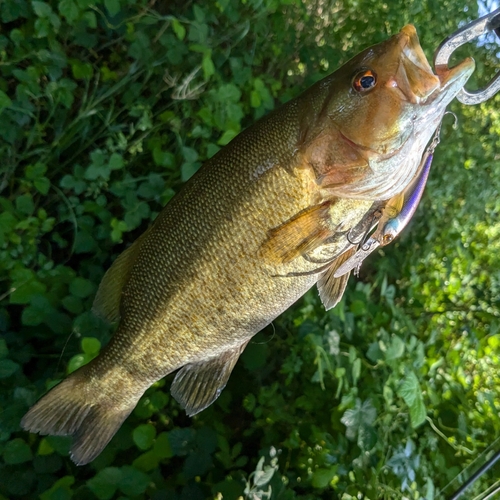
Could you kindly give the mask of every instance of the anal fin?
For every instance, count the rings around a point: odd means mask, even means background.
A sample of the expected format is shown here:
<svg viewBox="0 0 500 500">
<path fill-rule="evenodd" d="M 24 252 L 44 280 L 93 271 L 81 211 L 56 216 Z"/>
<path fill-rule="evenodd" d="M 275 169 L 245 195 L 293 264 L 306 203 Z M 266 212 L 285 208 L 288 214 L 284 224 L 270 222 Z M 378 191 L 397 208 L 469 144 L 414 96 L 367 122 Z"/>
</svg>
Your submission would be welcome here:
<svg viewBox="0 0 500 500">
<path fill-rule="evenodd" d="M 174 398 L 185 410 L 188 416 L 192 416 L 200 412 L 214 402 L 218 397 L 225 386 L 234 367 L 241 353 L 247 345 L 248 341 L 234 349 L 229 350 L 216 357 L 200 362 L 187 364 L 178 371 L 172 384 L 171 389 L 171 393 Z"/>
<path fill-rule="evenodd" d="M 357 245 L 349 249 L 337 258 L 327 270 L 326 270 L 318 281 L 317 286 L 321 300 L 326 310 L 328 310 L 336 306 L 341 300 L 346 288 L 350 272 L 348 272 L 338 278 L 334 277 L 335 271 L 357 251 Z"/>
</svg>

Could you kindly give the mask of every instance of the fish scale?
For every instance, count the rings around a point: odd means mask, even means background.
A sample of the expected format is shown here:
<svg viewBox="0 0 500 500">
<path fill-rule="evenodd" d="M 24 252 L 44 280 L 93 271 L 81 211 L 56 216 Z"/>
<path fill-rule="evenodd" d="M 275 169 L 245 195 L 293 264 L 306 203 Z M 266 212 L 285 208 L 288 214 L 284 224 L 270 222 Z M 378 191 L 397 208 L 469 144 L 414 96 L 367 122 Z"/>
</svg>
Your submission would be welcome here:
<svg viewBox="0 0 500 500">
<path fill-rule="evenodd" d="M 99 454 L 151 384 L 178 369 L 170 392 L 190 416 L 212 404 L 222 391 L 241 352 L 253 336 L 283 312 L 315 284 L 326 308 L 335 307 L 345 291 L 348 274 L 336 278 L 335 271 L 354 254 L 357 246 L 347 235 L 363 235 L 370 229 L 383 206 L 404 191 L 416 173 L 425 145 L 440 121 L 447 105 L 474 70 L 471 59 L 438 76 L 434 75 L 422 52 L 414 27 L 406 26 L 398 35 L 359 54 L 340 69 L 243 132 L 204 165 L 161 212 L 151 227 L 117 258 L 103 278 L 94 302 L 94 312 L 112 322 L 118 321 L 116 333 L 98 357 L 76 371 L 37 402 L 22 419 L 22 428 L 44 434 L 73 435 L 71 458 L 78 464 L 88 463 Z"/>
</svg>

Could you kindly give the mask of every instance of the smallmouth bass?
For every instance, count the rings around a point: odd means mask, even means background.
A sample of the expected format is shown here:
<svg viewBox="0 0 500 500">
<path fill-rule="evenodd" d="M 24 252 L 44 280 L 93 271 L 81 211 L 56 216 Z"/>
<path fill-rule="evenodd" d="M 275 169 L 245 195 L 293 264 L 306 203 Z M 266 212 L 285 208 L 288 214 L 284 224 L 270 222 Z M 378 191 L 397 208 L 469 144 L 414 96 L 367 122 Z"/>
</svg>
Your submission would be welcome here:
<svg viewBox="0 0 500 500">
<path fill-rule="evenodd" d="M 40 399 L 21 420 L 23 429 L 44 434 L 74 436 L 70 457 L 79 465 L 92 461 L 109 442 L 150 384 L 179 369 L 170 389 L 173 396 L 191 416 L 210 405 L 223 389 L 238 358 L 251 338 L 316 284 L 325 307 L 333 307 L 342 297 L 349 273 L 337 278 L 334 272 L 357 251 L 355 242 L 373 225 L 385 205 L 404 191 L 416 175 L 425 146 L 439 124 L 446 107 L 471 75 L 475 64 L 469 59 L 435 76 L 421 48 L 414 27 L 406 26 L 395 36 L 360 53 L 335 72 L 247 129 L 204 165 L 162 211 L 149 229 L 118 257 L 103 278 L 95 299 L 93 311 L 109 321 L 119 321 L 116 333 L 98 357 L 76 371 Z"/>
</svg>

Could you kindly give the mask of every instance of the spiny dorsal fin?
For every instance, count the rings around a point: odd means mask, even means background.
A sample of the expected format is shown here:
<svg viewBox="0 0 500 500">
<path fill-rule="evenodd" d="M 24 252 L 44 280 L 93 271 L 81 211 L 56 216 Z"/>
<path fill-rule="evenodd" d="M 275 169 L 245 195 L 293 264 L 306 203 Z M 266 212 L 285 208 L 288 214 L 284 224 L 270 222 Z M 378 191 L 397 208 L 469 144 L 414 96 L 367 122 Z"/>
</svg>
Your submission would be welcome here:
<svg viewBox="0 0 500 500">
<path fill-rule="evenodd" d="M 122 291 L 124 286 L 128 280 L 132 268 L 139 251 L 141 245 L 151 228 L 149 228 L 128 248 L 119 255 L 105 274 L 99 286 L 92 308 L 93 313 L 102 318 L 110 322 L 114 322 L 120 320 L 120 311 L 119 309 Z"/>
<path fill-rule="evenodd" d="M 357 251 L 357 245 L 356 247 L 352 247 L 337 258 L 327 270 L 326 270 L 318 281 L 317 285 L 319 294 L 325 309 L 328 310 L 336 306 L 342 298 L 347 284 L 350 273 L 349 272 L 338 278 L 333 277 L 340 265 L 352 256 Z"/>
<path fill-rule="evenodd" d="M 282 263 L 289 262 L 303 254 L 310 252 L 319 246 L 334 233 L 328 223 L 330 218 L 331 200 L 318 205 L 307 208 L 283 224 L 269 231 L 268 239 L 264 243 L 261 249 L 263 257 L 275 262 Z"/>
<path fill-rule="evenodd" d="M 171 387 L 171 394 L 176 400 L 185 410 L 188 416 L 193 416 L 206 408 L 216 400 L 225 386 L 234 367 L 241 353 L 244 349 L 248 341 L 238 347 L 223 353 L 217 357 L 203 361 L 186 365 L 179 370 L 176 375 Z"/>
</svg>

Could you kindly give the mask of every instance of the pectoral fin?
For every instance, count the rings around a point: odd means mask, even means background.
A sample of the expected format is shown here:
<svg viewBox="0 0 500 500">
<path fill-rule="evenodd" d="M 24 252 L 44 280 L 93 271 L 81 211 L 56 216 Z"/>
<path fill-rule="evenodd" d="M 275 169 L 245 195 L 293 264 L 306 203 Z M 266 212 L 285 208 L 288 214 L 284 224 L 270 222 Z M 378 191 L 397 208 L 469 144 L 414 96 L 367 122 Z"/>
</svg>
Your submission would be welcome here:
<svg viewBox="0 0 500 500">
<path fill-rule="evenodd" d="M 281 225 L 269 231 L 268 238 L 264 243 L 262 247 L 262 253 L 263 257 L 269 260 L 280 263 L 286 263 L 291 261 L 301 255 L 310 252 L 325 242 L 329 237 L 333 236 L 334 233 L 328 222 L 330 218 L 329 213 L 333 202 L 328 201 L 318 205 L 307 208 L 292 218 Z"/>
<path fill-rule="evenodd" d="M 217 357 L 196 363 L 192 363 L 184 366 L 177 373 L 171 387 L 171 394 L 176 400 L 185 410 L 188 416 L 193 416 L 206 408 L 216 400 L 225 386 L 234 367 L 241 353 L 247 345 L 248 341 L 237 348 L 227 351 Z"/>
<path fill-rule="evenodd" d="M 136 259 L 141 245 L 151 228 L 149 228 L 128 248 L 119 255 L 105 274 L 101 282 L 94 300 L 92 311 L 98 316 L 110 322 L 114 322 L 120 320 L 120 311 L 119 309 L 122 291 L 124 286 L 128 280 L 131 270 Z"/>
<path fill-rule="evenodd" d="M 349 272 L 337 278 L 334 276 L 338 268 L 353 255 L 354 255 L 358 247 L 351 247 L 351 248 L 338 257 L 326 271 L 322 275 L 317 284 L 319 294 L 326 311 L 336 306 L 343 297 L 350 273 Z"/>
</svg>

